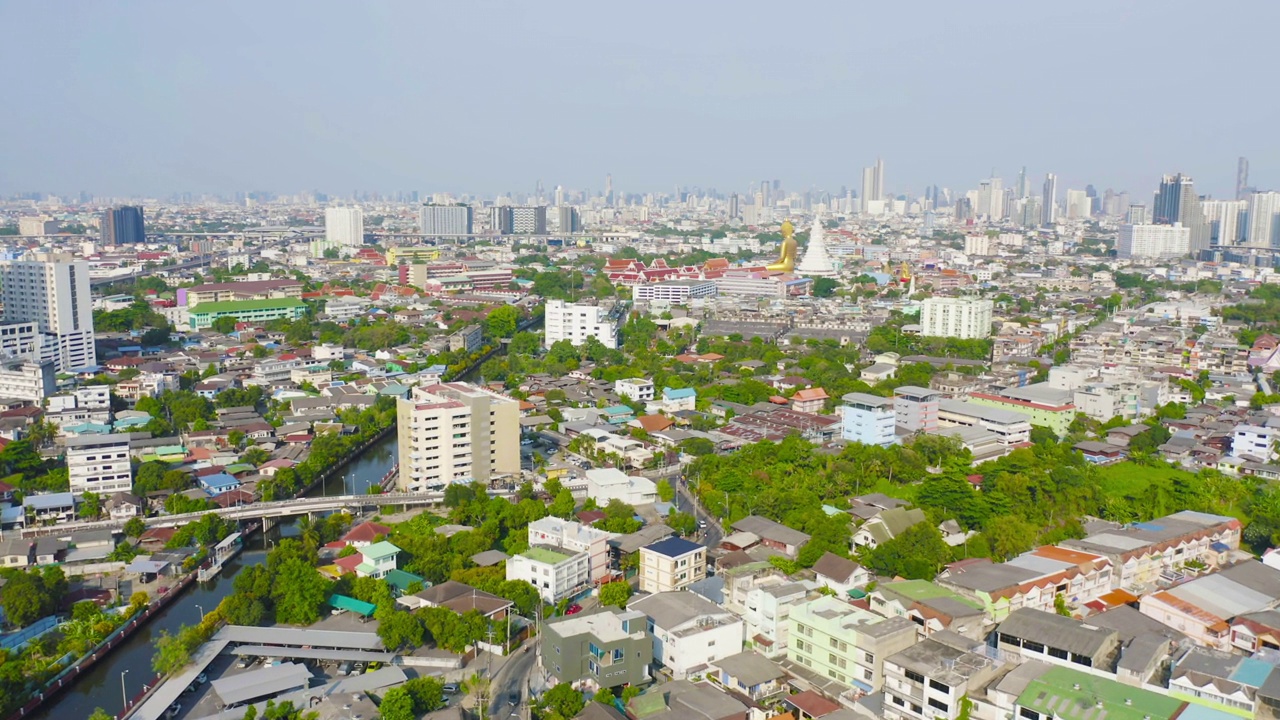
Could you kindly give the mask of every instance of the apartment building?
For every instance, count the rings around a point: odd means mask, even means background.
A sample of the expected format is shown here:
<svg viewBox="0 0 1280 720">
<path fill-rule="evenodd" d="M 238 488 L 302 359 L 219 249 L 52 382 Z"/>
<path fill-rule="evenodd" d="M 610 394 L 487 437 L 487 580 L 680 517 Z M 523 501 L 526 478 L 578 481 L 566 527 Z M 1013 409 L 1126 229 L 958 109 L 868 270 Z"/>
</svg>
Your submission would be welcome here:
<svg viewBox="0 0 1280 720">
<path fill-rule="evenodd" d="M 926 336 L 965 339 L 979 339 L 989 337 L 992 329 L 993 301 L 989 299 L 968 298 L 932 297 L 923 300 L 921 310 L 921 334 Z"/>
<path fill-rule="evenodd" d="M 642 592 L 655 593 L 681 590 L 706 577 L 706 547 L 681 538 L 670 537 L 640 549 L 639 578 L 639 587 Z"/>
<path fill-rule="evenodd" d="M 27 354 L 38 350 L 40 360 L 53 361 L 56 372 L 68 372 L 97 364 L 94 334 L 88 264 L 68 254 L 31 253 L 0 268 L 0 298 L 3 302 L 4 322 L 10 332 L 3 340 L 5 345 L 16 345 Z M 33 329 L 38 337 L 31 335 Z"/>
<path fill-rule="evenodd" d="M 769 576 L 761 579 L 746 591 L 742 616 L 746 624 L 748 637 L 752 638 L 758 652 L 767 657 L 784 657 L 789 646 L 790 630 L 789 620 L 792 607 L 807 601 L 809 593 L 805 586 L 778 576 Z"/>
<path fill-rule="evenodd" d="M 988 656 L 982 643 L 950 631 L 941 631 L 919 643 L 887 657 L 884 664 L 884 692 L 883 717 L 889 720 L 956 720 L 960 715 L 963 698 L 982 687 L 996 675 L 1003 663 Z"/>
<path fill-rule="evenodd" d="M 842 416 L 842 438 L 849 441 L 886 447 L 897 442 L 893 399 L 857 392 L 852 392 L 842 396 L 843 404 L 840 409 Z"/>
<path fill-rule="evenodd" d="M 479 324 L 472 324 L 461 329 L 449 337 L 449 346 L 450 352 L 472 352 L 479 349 L 483 343 L 483 327 Z"/>
<path fill-rule="evenodd" d="M 1143 593 L 1153 588 L 1162 575 L 1174 572 L 1175 568 L 1189 562 L 1198 562 L 1212 568 L 1220 566 L 1240 545 L 1242 525 L 1236 518 L 1192 511 L 1184 511 L 1164 517 L 1099 531 L 1084 538 L 1064 540 L 1059 546 L 1104 556 L 1111 561 L 1113 570 L 1112 587 Z"/>
<path fill-rule="evenodd" d="M 993 433 L 1002 445 L 1012 446 L 1030 442 L 1031 423 L 1025 415 L 1000 408 L 985 406 L 969 402 L 953 400 L 941 400 L 939 404 L 938 420 L 940 428 L 978 428 Z"/>
<path fill-rule="evenodd" d="M 23 400 L 39 405 L 44 398 L 56 392 L 57 385 L 55 371 L 55 363 L 51 360 L 40 360 L 36 358 L 10 360 L 0 364 L 0 398 Z"/>
<path fill-rule="evenodd" d="M 661 282 L 638 284 L 633 286 L 633 300 L 637 301 L 658 302 L 664 302 L 672 304 L 685 304 L 694 299 L 716 297 L 718 288 L 713 280 L 679 279 Z"/>
<path fill-rule="evenodd" d="M 87 491 L 106 496 L 118 492 L 129 492 L 132 485 L 132 468 L 130 460 L 130 443 L 128 434 L 109 434 L 105 435 L 82 435 L 65 439 L 66 457 L 71 493 L 78 497 Z"/>
<path fill-rule="evenodd" d="M 912 646 L 917 641 L 915 624 L 903 617 L 885 618 L 833 597 L 823 596 L 792 608 L 790 619 L 790 646 L 787 652 L 787 658 L 818 674 L 831 678 L 841 685 L 867 692 L 877 692 L 882 686 L 884 658 Z"/>
<path fill-rule="evenodd" d="M 653 401 L 655 397 L 655 386 L 652 380 L 641 378 L 630 378 L 615 381 L 614 390 L 620 397 L 624 397 L 634 401 L 641 402 Z"/>
<path fill-rule="evenodd" d="M 287 298 L 301 299 L 304 284 L 294 279 L 275 279 L 269 280 L 203 284 L 177 290 L 177 304 L 192 308 L 204 303 Z"/>
<path fill-rule="evenodd" d="M 896 426 L 910 433 L 931 431 L 937 429 L 939 422 L 939 404 L 943 396 L 940 392 L 923 387 L 904 385 L 894 389 L 893 405 Z"/>
<path fill-rule="evenodd" d="M 576 552 L 563 547 L 547 545 L 532 545 L 528 549 L 509 558 L 505 563 L 506 579 L 524 581 L 533 585 L 546 603 L 553 604 L 573 597 L 590 588 L 590 556 L 584 551 Z"/>
<path fill-rule="evenodd" d="M 519 404 L 516 400 L 464 382 L 415 387 L 410 398 L 398 400 L 399 472 L 398 486 L 403 491 L 417 492 L 457 482 L 488 482 L 496 476 L 520 473 L 519 438 Z"/>
<path fill-rule="evenodd" d="M 694 592 L 662 592 L 632 600 L 628 609 L 643 613 L 649 618 L 648 629 L 653 638 L 653 658 L 671 671 L 673 678 L 680 680 L 714 662 L 741 652 L 744 639 L 744 622 L 740 617 Z"/>
<path fill-rule="evenodd" d="M 531 546 L 557 546 L 574 553 L 584 552 L 588 555 L 589 576 L 592 583 L 598 583 L 610 576 L 609 565 L 609 541 L 618 535 L 573 521 L 565 520 L 552 516 L 548 516 L 532 522 L 528 525 L 528 541 Z"/>
<path fill-rule="evenodd" d="M 554 299 L 546 301 L 544 318 L 544 345 L 549 347 L 556 342 L 566 340 L 576 347 L 586 342 L 588 338 L 594 338 L 606 347 L 612 349 L 618 348 L 621 338 L 621 328 L 626 316 L 627 303 L 601 304 L 583 302 L 569 303 L 562 300 Z"/>
<path fill-rule="evenodd" d="M 543 668 L 556 682 L 579 685 L 592 689 L 642 685 L 651 681 L 650 666 L 653 661 L 653 641 L 647 629 L 649 619 L 643 612 L 608 607 L 548 620 L 542 627 L 542 650 L 537 659 Z"/>
<path fill-rule="evenodd" d="M 1042 546 L 1018 556 L 1004 563 L 981 561 L 957 565 L 944 571 L 935 581 L 940 586 L 954 591 L 981 604 L 988 618 L 998 622 L 1020 608 L 1030 608 L 1054 613 L 1058 596 L 1071 608 L 1079 607 L 1111 591 L 1113 576 L 1111 560 L 1095 553 L 1053 546 Z"/>
</svg>

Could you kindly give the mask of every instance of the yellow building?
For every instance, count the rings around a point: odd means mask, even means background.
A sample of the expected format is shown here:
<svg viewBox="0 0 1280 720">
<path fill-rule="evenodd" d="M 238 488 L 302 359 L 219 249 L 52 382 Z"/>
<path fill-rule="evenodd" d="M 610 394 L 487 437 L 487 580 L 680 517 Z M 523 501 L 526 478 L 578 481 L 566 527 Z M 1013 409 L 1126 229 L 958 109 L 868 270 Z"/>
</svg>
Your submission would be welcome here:
<svg viewBox="0 0 1280 720">
<path fill-rule="evenodd" d="M 419 261 L 433 261 L 439 259 L 440 255 L 439 249 L 433 246 L 399 246 L 388 249 L 386 254 L 387 264 L 394 267 L 401 264 L 412 263 Z"/>
</svg>

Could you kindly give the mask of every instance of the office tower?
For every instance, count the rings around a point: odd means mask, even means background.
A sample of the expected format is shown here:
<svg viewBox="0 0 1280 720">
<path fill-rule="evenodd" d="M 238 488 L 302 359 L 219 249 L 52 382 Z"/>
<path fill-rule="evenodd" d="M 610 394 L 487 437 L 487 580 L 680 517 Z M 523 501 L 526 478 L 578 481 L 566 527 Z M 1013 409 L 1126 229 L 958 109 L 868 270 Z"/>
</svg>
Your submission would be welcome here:
<svg viewBox="0 0 1280 720">
<path fill-rule="evenodd" d="M 1148 208 L 1144 205 L 1130 205 L 1125 218 L 1125 223 L 1133 225 L 1143 225 L 1150 224 L 1151 220 L 1151 216 Z"/>
<path fill-rule="evenodd" d="M 546 235 L 547 229 L 546 206 L 534 206 L 532 207 L 510 207 L 511 217 L 511 233 L 516 234 Z"/>
<path fill-rule="evenodd" d="M 875 164 L 874 182 L 875 200 L 885 200 L 887 191 L 885 183 L 885 167 L 882 159 L 878 158 Z"/>
<path fill-rule="evenodd" d="M 1169 224 L 1180 223 L 1190 231 L 1190 252 L 1195 253 L 1208 247 L 1209 236 L 1199 198 L 1195 192 L 1192 179 L 1180 173 L 1175 175 L 1164 175 L 1155 198 L 1152 216 L 1155 224 Z"/>
<path fill-rule="evenodd" d="M 563 186 L 557 185 L 555 192 L 554 200 L 557 207 L 565 205 L 565 192 Z"/>
<path fill-rule="evenodd" d="M 0 335 L 26 336 L 18 351 L 29 353 L 38 351 L 41 360 L 53 360 L 57 372 L 69 372 L 96 364 L 96 356 L 88 264 L 68 254 L 41 254 L 33 254 L 0 268 L 0 295 L 4 308 L 4 325 L 0 327 Z"/>
<path fill-rule="evenodd" d="M 352 248 L 358 248 L 363 245 L 364 237 L 363 211 L 357 207 L 330 207 L 325 209 L 325 237 L 326 245 L 330 248 L 346 249 L 349 254 Z"/>
<path fill-rule="evenodd" d="M 1238 158 L 1236 182 L 1236 193 L 1235 198 L 1238 200 L 1245 200 L 1247 195 L 1249 166 L 1248 159 L 1242 156 Z"/>
<path fill-rule="evenodd" d="M 1052 173 L 1047 173 L 1043 187 L 1042 211 L 1041 224 L 1045 226 L 1050 226 L 1056 223 L 1057 219 L 1056 194 L 1057 190 L 1057 177 Z"/>
<path fill-rule="evenodd" d="M 557 208 L 558 214 L 558 230 L 562 233 L 576 233 L 582 230 L 580 214 L 577 208 L 569 206 L 562 206 Z"/>
<path fill-rule="evenodd" d="M 1042 221 L 1042 204 L 1040 199 L 1035 197 L 1027 197 L 1021 201 L 1023 204 L 1019 225 L 1023 227 L 1030 228 L 1038 227 Z"/>
<path fill-rule="evenodd" d="M 1144 225 L 1126 224 L 1120 226 L 1116 247 L 1118 258 L 1168 258 L 1186 255 L 1191 249 L 1191 229 L 1179 224 L 1152 224 Z"/>
<path fill-rule="evenodd" d="M 520 471 L 519 401 L 464 382 L 416 387 L 409 399 L 400 399 L 397 404 L 399 447 L 399 488 L 403 491 L 418 492 L 451 484 L 477 482 L 487 485 L 491 479 L 503 475 L 518 475 Z"/>
<path fill-rule="evenodd" d="M 1092 184 L 1087 184 L 1085 191 L 1086 196 L 1090 199 L 1090 206 L 1089 215 L 1093 215 L 1098 214 L 1101 210 L 1100 199 L 1096 190 Z"/>
<path fill-rule="evenodd" d="M 966 222 L 974 219 L 974 213 L 972 201 L 967 197 L 962 197 L 956 199 L 954 210 L 954 219 L 958 222 Z"/>
<path fill-rule="evenodd" d="M 1005 215 L 1005 204 L 1004 206 L 1005 195 L 1003 187 L 1003 181 L 1001 178 L 993 177 L 988 180 L 989 189 L 988 204 L 984 211 L 989 220 L 995 221 L 1002 220 Z"/>
<path fill-rule="evenodd" d="M 740 217 L 740 206 L 739 208 L 740 201 L 738 193 L 734 193 L 730 196 L 728 208 L 728 218 L 731 220 L 736 219 Z"/>
<path fill-rule="evenodd" d="M 1069 220 L 1080 220 L 1090 218 L 1091 200 L 1087 194 L 1088 191 L 1068 189 L 1066 192 L 1066 204 L 1067 216 Z"/>
<path fill-rule="evenodd" d="M 1029 185 L 1025 166 L 1023 166 L 1019 173 L 1015 190 L 1015 196 L 1019 199 L 1028 197 L 1029 191 Z"/>
<path fill-rule="evenodd" d="M 140 244 L 146 242 L 145 221 L 143 208 L 135 206 L 121 206 L 104 211 L 101 221 L 101 238 L 103 243 L 107 245 Z"/>
<path fill-rule="evenodd" d="M 922 327 L 921 334 L 930 337 L 945 337 L 963 339 L 977 339 L 989 337 L 992 327 L 993 303 L 992 299 L 941 297 L 932 297 L 924 300 L 921 309 Z"/>
<path fill-rule="evenodd" d="M 419 214 L 420 233 L 424 235 L 473 235 L 474 219 L 472 206 L 464 205 L 440 205 L 429 204 L 421 206 Z"/>
<path fill-rule="evenodd" d="M 1214 246 L 1233 246 L 1240 243 L 1243 228 L 1245 224 L 1244 220 L 1247 216 L 1248 202 L 1244 200 L 1226 200 L 1222 201 L 1204 201 L 1202 205 L 1209 234 L 1210 244 Z"/>
<path fill-rule="evenodd" d="M 1257 192 L 1250 194 L 1248 202 L 1246 244 L 1251 247 L 1264 248 L 1280 247 L 1280 192 Z"/>
<path fill-rule="evenodd" d="M 606 206 L 612 206 L 614 202 L 612 174 L 611 173 L 606 175 L 605 183 L 604 198 Z"/>
</svg>

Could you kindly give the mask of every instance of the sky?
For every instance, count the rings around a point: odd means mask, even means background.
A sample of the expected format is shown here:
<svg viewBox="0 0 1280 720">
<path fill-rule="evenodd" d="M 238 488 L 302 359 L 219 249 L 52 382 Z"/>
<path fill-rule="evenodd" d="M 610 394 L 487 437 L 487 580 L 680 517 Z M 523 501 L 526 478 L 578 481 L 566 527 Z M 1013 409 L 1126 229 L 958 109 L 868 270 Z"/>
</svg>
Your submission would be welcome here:
<svg viewBox="0 0 1280 720">
<path fill-rule="evenodd" d="M 1047 171 L 1059 175 L 1059 192 L 1089 184 L 1149 197 L 1163 173 L 1190 173 L 1200 193 L 1231 197 L 1238 155 L 1249 157 L 1253 186 L 1280 187 L 1280 93 L 1273 92 L 1274 32 L 1280 18 L 1276 0 L 1243 0 L 1224 5 L 1176 0 L 825 2 L 692 1 L 588 2 L 241 0 L 195 3 L 143 0 L 69 0 L 53 3 L 0 1 L 5 108 L 0 113 L 0 191 L 90 192 L 100 196 L 161 196 L 174 193 L 410 191 L 491 194 L 532 192 L 535 184 L 599 191 L 610 172 L 617 192 L 662 192 L 682 186 L 741 192 L 762 179 L 779 179 L 786 190 L 860 188 L 861 168 L 883 157 L 889 193 L 919 195 L 932 183 L 965 191 L 993 172 L 1010 186 L 1025 165 L 1037 193 Z"/>
</svg>

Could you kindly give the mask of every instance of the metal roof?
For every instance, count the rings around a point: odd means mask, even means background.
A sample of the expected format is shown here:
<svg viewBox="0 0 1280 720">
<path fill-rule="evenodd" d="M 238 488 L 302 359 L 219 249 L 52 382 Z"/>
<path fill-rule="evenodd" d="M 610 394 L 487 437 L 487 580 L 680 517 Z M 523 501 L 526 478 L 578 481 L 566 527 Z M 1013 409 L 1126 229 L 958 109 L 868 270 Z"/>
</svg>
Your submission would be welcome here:
<svg viewBox="0 0 1280 720">
<path fill-rule="evenodd" d="M 268 667 L 229 677 L 217 679 L 212 682 L 213 689 L 226 706 L 309 686 L 312 672 L 303 665 L 295 663 L 284 663 L 279 665 Z"/>
<path fill-rule="evenodd" d="M 287 646 L 350 649 L 377 651 L 385 650 L 382 642 L 375 632 L 329 631 L 303 628 L 264 627 L 229 625 L 222 628 L 216 635 L 217 639 L 238 643 L 258 645 L 263 644 Z"/>
<path fill-rule="evenodd" d="M 394 657 L 394 653 L 344 649 L 298 648 L 283 648 L 278 646 L 242 645 L 232 650 L 232 654 L 242 656 L 279 657 L 291 659 L 307 659 L 361 661 L 366 662 L 391 662 Z"/>
</svg>

